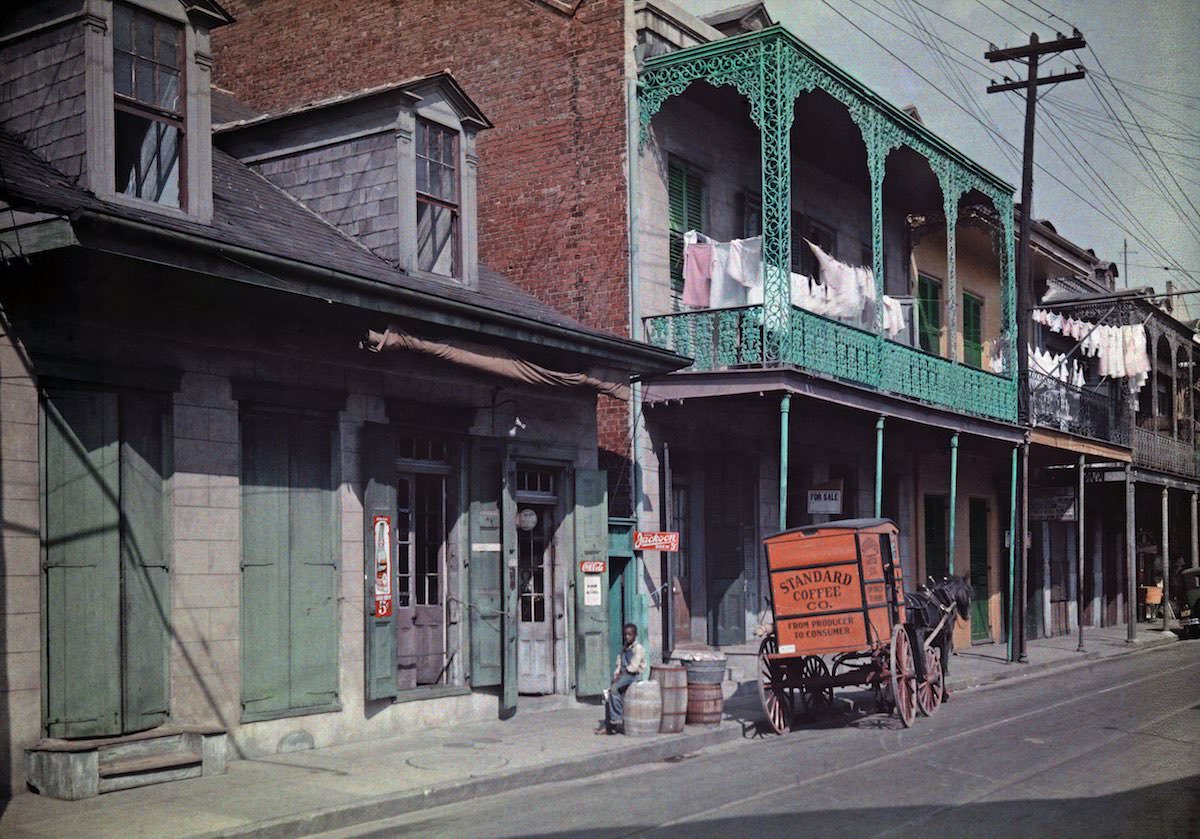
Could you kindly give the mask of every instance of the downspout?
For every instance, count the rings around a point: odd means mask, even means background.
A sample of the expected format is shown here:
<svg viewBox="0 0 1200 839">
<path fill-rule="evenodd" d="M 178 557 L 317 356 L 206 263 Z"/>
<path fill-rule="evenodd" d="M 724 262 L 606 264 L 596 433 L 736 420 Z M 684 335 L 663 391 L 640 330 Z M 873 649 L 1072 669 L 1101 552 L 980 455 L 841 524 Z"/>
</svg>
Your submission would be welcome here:
<svg viewBox="0 0 1200 839">
<path fill-rule="evenodd" d="M 779 531 L 786 530 L 787 526 L 788 460 L 789 456 L 789 421 L 791 394 L 786 392 L 781 398 L 780 407 L 780 470 L 779 493 Z"/>
<path fill-rule="evenodd" d="M 1015 615 L 1014 583 L 1015 577 L 1015 552 L 1017 537 L 1017 467 L 1019 446 L 1013 446 L 1010 480 L 1010 525 L 1008 559 L 1009 626 L 1008 637 L 1008 659 L 1010 663 L 1014 661 Z"/>
<path fill-rule="evenodd" d="M 958 453 L 959 441 L 959 432 L 953 432 L 950 443 L 951 452 L 950 475 L 950 494 L 949 517 L 948 552 L 947 570 L 949 576 L 953 577 L 955 573 L 954 563 L 956 547 L 957 490 Z"/>
<path fill-rule="evenodd" d="M 885 415 L 880 415 L 876 422 L 876 466 L 874 516 L 878 518 L 882 517 L 883 462 L 884 433 Z"/>
<path fill-rule="evenodd" d="M 642 342 L 638 289 L 637 199 L 638 191 L 637 171 L 639 126 L 636 67 L 632 77 L 626 79 L 626 87 L 627 239 L 628 262 L 627 267 L 630 319 L 628 327 L 630 340 Z M 629 419 L 631 449 L 630 453 L 632 502 L 631 506 L 636 530 L 641 528 L 644 509 L 643 499 L 641 465 L 639 454 L 639 418 L 642 408 L 642 386 L 640 381 L 633 381 L 631 387 Z M 645 632 L 647 645 L 649 641 L 649 602 L 643 600 L 644 606 L 639 610 L 638 621 L 645 614 L 645 626 L 639 626 L 639 632 Z M 637 578 L 647 581 L 641 553 L 635 551 L 632 556 Z M 667 597 L 671 596 L 668 579 Z"/>
</svg>

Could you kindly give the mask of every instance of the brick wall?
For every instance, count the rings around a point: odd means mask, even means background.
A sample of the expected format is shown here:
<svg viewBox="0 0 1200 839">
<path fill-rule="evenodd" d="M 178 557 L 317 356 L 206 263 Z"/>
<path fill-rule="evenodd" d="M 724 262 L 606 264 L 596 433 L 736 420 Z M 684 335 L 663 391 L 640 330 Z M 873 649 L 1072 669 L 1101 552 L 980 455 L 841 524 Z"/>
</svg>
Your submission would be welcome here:
<svg viewBox="0 0 1200 839">
<path fill-rule="evenodd" d="M 625 82 L 626 28 L 624 0 L 588 0 L 571 16 L 530 0 L 496 0 L 486 3 L 441 4 L 408 0 L 232 0 L 225 5 L 238 22 L 213 32 L 215 82 L 257 108 L 270 110 L 448 69 L 496 126 L 479 134 L 479 242 L 481 262 L 504 273 L 548 304 L 594 328 L 628 335 Z M 605 400 L 599 409 L 601 465 L 611 471 L 628 468 L 628 408 Z"/>
</svg>

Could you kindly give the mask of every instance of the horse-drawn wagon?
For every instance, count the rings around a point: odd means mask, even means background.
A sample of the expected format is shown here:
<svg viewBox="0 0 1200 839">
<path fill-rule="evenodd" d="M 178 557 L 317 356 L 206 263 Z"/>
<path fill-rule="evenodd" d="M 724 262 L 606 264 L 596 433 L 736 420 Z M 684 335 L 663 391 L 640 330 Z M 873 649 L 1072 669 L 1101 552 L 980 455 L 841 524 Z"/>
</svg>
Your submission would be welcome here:
<svg viewBox="0 0 1200 839">
<path fill-rule="evenodd" d="M 871 686 L 881 704 L 894 709 L 905 727 L 911 726 L 918 709 L 927 715 L 936 710 L 943 696 L 943 666 L 955 610 L 966 616 L 966 601 L 956 604 L 954 588 L 947 580 L 944 591 L 912 593 L 906 602 L 895 524 L 886 519 L 858 519 L 801 527 L 779 533 L 764 540 L 774 622 L 759 648 L 759 691 L 764 710 L 775 732 L 782 733 L 791 727 L 797 693 L 806 709 L 816 712 L 832 706 L 834 688 L 858 685 Z M 905 610 L 912 609 L 912 622 Z"/>
</svg>

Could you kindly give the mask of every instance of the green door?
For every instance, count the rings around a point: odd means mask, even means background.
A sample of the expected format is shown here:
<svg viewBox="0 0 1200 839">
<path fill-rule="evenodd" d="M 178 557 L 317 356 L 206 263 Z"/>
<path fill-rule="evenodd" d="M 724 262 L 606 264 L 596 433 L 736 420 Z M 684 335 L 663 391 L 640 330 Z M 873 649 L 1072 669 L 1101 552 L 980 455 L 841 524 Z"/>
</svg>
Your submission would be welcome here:
<svg viewBox="0 0 1200 839">
<path fill-rule="evenodd" d="M 713 461 L 706 475 L 705 508 L 708 619 L 710 643 L 717 645 L 741 644 L 746 641 L 745 617 L 747 544 L 754 531 L 754 501 L 751 468 L 731 457 Z"/>
<path fill-rule="evenodd" d="M 970 581 L 974 591 L 971 608 L 971 641 L 985 641 L 991 638 L 989 617 L 988 562 L 988 502 L 984 499 L 971 498 L 969 502 L 969 523 Z"/>
<path fill-rule="evenodd" d="M 243 719 L 247 721 L 276 717 L 300 710 L 335 709 L 338 698 L 338 601 L 336 497 L 332 485 L 332 429 L 328 420 L 280 411 L 250 410 L 242 416 L 242 687 Z"/>
<path fill-rule="evenodd" d="M 163 490 L 165 401 L 154 395 L 57 386 L 43 392 L 43 474 L 45 527 L 45 698 L 47 734 L 54 737 L 110 736 L 156 727 L 168 714 L 168 659 L 169 593 L 166 545 L 167 530 Z"/>
</svg>

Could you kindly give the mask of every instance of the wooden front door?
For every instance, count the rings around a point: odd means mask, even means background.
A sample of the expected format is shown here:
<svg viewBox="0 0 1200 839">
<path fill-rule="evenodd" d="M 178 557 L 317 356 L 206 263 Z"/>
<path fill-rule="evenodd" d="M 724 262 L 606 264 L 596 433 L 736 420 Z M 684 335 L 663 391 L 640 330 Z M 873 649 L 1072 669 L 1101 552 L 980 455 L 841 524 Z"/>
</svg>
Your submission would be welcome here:
<svg viewBox="0 0 1200 839">
<path fill-rule="evenodd" d="M 46 731 L 53 738 L 115 735 L 147 729 L 164 722 L 168 715 L 168 656 L 171 603 L 165 542 L 168 509 L 164 492 L 166 399 L 146 393 L 63 387 L 43 391 L 42 455 L 45 527 L 44 598 Z"/>
<path fill-rule="evenodd" d="M 517 639 L 518 691 L 525 694 L 551 694 L 555 688 L 554 641 L 554 597 L 555 537 L 558 526 L 558 505 L 559 473 L 554 469 L 530 466 L 518 466 L 516 474 L 516 506 L 518 635 Z"/>
<path fill-rule="evenodd" d="M 395 610 L 395 624 L 397 635 L 397 687 L 401 689 L 441 683 L 444 678 L 446 655 L 445 615 L 446 477 L 441 474 L 403 474 L 398 478 L 396 535 L 397 543 L 397 602 Z"/>
<path fill-rule="evenodd" d="M 970 580 L 974 593 L 971 605 L 971 638 L 972 642 L 989 640 L 991 636 L 989 613 L 990 598 L 988 564 L 989 543 L 988 524 L 988 503 L 986 499 L 971 498 L 969 502 L 969 528 Z"/>
<path fill-rule="evenodd" d="M 746 606 L 746 563 L 748 555 L 752 560 L 757 553 L 747 553 L 747 543 L 753 544 L 755 533 L 753 472 L 749 465 L 732 457 L 713 460 L 706 477 L 705 510 L 709 643 L 716 645 L 740 644 L 746 640 L 745 616 Z"/>
</svg>

